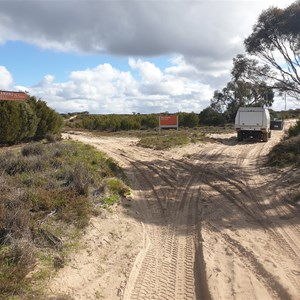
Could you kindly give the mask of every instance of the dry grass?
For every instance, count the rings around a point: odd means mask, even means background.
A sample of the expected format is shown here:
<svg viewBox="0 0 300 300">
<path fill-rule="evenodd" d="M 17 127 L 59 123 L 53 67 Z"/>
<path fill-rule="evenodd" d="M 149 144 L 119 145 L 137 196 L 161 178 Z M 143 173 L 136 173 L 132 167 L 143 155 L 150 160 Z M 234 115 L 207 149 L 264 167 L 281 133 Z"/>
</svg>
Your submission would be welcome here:
<svg viewBox="0 0 300 300">
<path fill-rule="evenodd" d="M 69 141 L 49 144 L 31 144 L 19 149 L 15 148 L 1 151 L 0 158 L 0 299 L 43 299 L 43 294 L 31 280 L 40 281 L 47 277 L 47 272 L 42 266 L 39 273 L 32 277 L 27 275 L 32 271 L 37 260 L 39 260 L 39 265 L 43 266 L 43 261 L 34 258 L 44 253 L 43 257 L 48 257 L 46 267 L 54 270 L 58 265 L 57 256 L 63 263 L 65 250 L 69 247 L 64 241 L 71 240 L 70 236 L 74 236 L 76 232 L 86 226 L 95 209 L 95 192 L 102 186 L 106 190 L 115 190 L 121 197 L 125 192 L 126 186 L 121 180 L 123 174 L 121 169 L 110 159 L 90 146 Z M 119 179 L 113 177 L 118 175 Z"/>
<path fill-rule="evenodd" d="M 157 150 L 162 150 L 184 145 L 191 143 L 203 142 L 208 139 L 198 128 L 196 129 L 182 130 L 178 131 L 174 130 L 164 130 L 160 132 L 153 132 L 146 135 L 140 137 L 140 141 L 138 143 L 139 146 L 147 148 L 151 148 Z"/>
</svg>

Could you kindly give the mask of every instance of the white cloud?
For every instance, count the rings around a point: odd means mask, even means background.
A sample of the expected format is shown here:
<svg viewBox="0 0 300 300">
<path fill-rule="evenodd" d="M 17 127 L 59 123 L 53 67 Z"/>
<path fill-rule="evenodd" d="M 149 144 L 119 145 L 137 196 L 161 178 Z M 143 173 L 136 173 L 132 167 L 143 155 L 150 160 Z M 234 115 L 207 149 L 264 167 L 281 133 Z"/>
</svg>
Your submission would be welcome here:
<svg viewBox="0 0 300 300">
<path fill-rule="evenodd" d="M 11 88 L 13 83 L 13 78 L 10 72 L 4 66 L 0 66 L 0 89 L 5 90 L 7 90 Z"/>
<path fill-rule="evenodd" d="M 164 109 L 189 111 L 202 109 L 205 102 L 207 105 L 213 90 L 222 88 L 229 80 L 233 57 L 244 51 L 243 41 L 251 32 L 253 26 L 262 10 L 274 5 L 284 7 L 292 3 L 292 0 L 238 1 L 231 0 L 217 1 L 186 1 L 182 0 L 168 1 L 136 1 L 68 0 L 62 1 L 36 0 L 26 1 L 2 0 L 1 4 L 0 19 L 0 44 L 8 40 L 18 40 L 56 51 L 128 56 L 131 71 L 125 72 L 112 67 L 109 63 L 100 65 L 95 68 L 70 72 L 69 81 L 57 83 L 53 75 L 47 75 L 37 86 L 28 87 L 32 94 L 37 95 L 49 101 L 58 111 L 85 110 L 102 113 L 118 112 L 145 111 L 148 107 L 150 112 Z M 164 70 L 144 58 L 161 55 L 172 55 L 176 57 L 172 62 L 172 66 Z M 0 83 L 6 86 L 12 85 L 12 79 L 6 83 Z M 134 78 L 135 70 L 141 78 Z M 50 71 L 45 70 L 45 75 Z"/>
<path fill-rule="evenodd" d="M 219 61 L 228 60 L 243 49 L 242 41 L 249 33 L 260 12 L 272 5 L 283 7 L 293 2 L 285 0 L 247 1 L 136 1 L 103 1 L 99 0 L 87 1 L 78 0 L 58 1 L 35 0 L 29 1 L 1 1 L 0 22 L 0 35 L 3 40 L 21 40 L 38 45 L 43 48 L 55 49 L 61 51 L 72 51 L 94 53 L 107 53 L 130 56 L 148 56 L 175 53 L 190 57 L 206 57 Z"/>
<path fill-rule="evenodd" d="M 147 61 L 143 61 L 140 59 L 136 60 L 132 58 L 129 59 L 129 64 L 132 69 L 138 69 L 139 71 L 140 76 L 141 76 L 143 81 L 150 82 L 150 83 L 157 82 L 161 81 L 163 76 L 161 70 L 152 63 L 151 63 Z"/>
<path fill-rule="evenodd" d="M 181 72 L 181 66 L 183 69 L 195 71 L 193 67 L 184 62 L 179 57 L 173 60 L 174 66 L 161 71 L 155 64 L 146 61 L 129 59 L 128 63 L 133 70 L 138 69 L 142 74 L 140 78 L 135 79 L 129 71 L 125 72 L 117 69 L 108 64 L 102 64 L 95 67 L 82 70 L 72 71 L 69 76 L 69 81 L 58 83 L 52 75 L 47 75 L 36 85 L 29 87 L 18 87 L 19 89 L 28 90 L 30 94 L 47 101 L 48 104 L 59 112 L 88 111 L 92 113 L 105 113 L 157 112 L 168 111 L 172 112 L 183 111 L 190 112 L 192 111 L 199 112 L 207 106 L 212 93 L 210 86 L 202 83 L 195 78 L 190 78 L 183 72 Z"/>
</svg>

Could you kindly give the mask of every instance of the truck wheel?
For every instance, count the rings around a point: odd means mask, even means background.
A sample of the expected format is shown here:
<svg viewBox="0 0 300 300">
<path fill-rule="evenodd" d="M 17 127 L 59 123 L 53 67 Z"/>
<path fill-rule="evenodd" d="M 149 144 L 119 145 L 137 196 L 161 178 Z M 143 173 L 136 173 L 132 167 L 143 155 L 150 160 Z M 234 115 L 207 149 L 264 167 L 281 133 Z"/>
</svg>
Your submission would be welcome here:
<svg viewBox="0 0 300 300">
<path fill-rule="evenodd" d="M 263 141 L 266 142 L 268 141 L 268 132 L 263 132 Z"/>
<path fill-rule="evenodd" d="M 237 139 L 238 141 L 242 141 L 243 139 L 242 133 L 239 131 L 237 134 Z"/>
</svg>

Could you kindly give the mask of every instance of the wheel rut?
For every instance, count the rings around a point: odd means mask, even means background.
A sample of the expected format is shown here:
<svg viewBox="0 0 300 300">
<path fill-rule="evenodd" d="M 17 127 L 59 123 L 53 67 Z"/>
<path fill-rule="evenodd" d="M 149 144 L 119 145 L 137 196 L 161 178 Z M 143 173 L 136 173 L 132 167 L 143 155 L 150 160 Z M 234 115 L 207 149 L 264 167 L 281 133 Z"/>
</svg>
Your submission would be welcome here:
<svg viewBox="0 0 300 300">
<path fill-rule="evenodd" d="M 277 175 L 267 177 L 261 169 L 268 149 L 267 143 L 248 144 L 235 143 L 223 144 L 208 144 L 196 151 L 180 156 L 172 154 L 146 151 L 135 146 L 122 148 L 121 144 L 105 148 L 108 154 L 120 163 L 128 174 L 135 194 L 133 203 L 138 212 L 138 218 L 143 225 L 144 233 L 143 246 L 127 278 L 123 294 L 119 298 L 123 300 L 143 300 L 154 299 L 179 300 L 244 299 L 246 294 L 249 299 L 296 299 L 300 292 L 297 276 L 300 265 L 299 250 L 299 223 L 292 224 L 288 229 L 279 225 L 288 223 L 286 219 L 292 215 L 295 219 L 300 216 L 297 208 L 288 208 L 281 206 L 278 199 L 273 200 L 270 196 L 270 189 L 276 189 L 285 179 Z M 293 269 L 285 266 L 295 264 Z"/>
</svg>

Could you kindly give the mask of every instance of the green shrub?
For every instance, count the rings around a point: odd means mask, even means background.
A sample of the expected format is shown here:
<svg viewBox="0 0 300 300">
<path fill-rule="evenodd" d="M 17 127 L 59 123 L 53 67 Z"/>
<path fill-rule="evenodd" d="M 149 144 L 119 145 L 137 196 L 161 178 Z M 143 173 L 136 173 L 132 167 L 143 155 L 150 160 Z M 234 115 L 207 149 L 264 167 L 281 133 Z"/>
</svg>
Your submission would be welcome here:
<svg viewBox="0 0 300 300">
<path fill-rule="evenodd" d="M 273 148 L 269 154 L 269 158 L 268 160 L 269 164 L 277 166 L 282 167 L 289 165 L 291 165 L 300 164 L 300 135 L 284 140 L 278 144 Z"/>
<path fill-rule="evenodd" d="M 47 162 L 40 157 L 42 156 L 31 156 L 23 157 L 13 156 L 15 157 L 10 157 L 10 159 L 6 161 L 5 167 L 3 171 L 7 174 L 13 176 L 11 175 L 21 174 L 27 172 L 37 172 L 42 171 L 45 167 L 46 169 Z"/>
<path fill-rule="evenodd" d="M 113 194 L 108 196 L 107 196 L 103 198 L 103 203 L 110 206 L 116 204 L 119 200 L 119 196 L 115 194 Z"/>
<path fill-rule="evenodd" d="M 40 100 L 36 100 L 36 98 L 31 96 L 28 102 L 34 110 L 36 115 L 38 119 L 38 122 L 34 138 L 38 140 L 41 139 L 45 138 L 47 134 L 58 134 L 63 124 L 63 118 L 57 113 L 52 109 L 48 107 L 45 101 Z"/>
<path fill-rule="evenodd" d="M 290 137 L 294 137 L 300 135 L 300 120 L 298 120 L 295 125 L 289 128 L 288 132 L 288 136 Z"/>
<path fill-rule="evenodd" d="M 35 249 L 32 243 L 26 240 L 17 239 L 12 241 L 9 245 L 0 247 L 0 299 L 9 299 L 9 295 L 14 295 L 24 288 L 28 283 L 28 279 L 26 279 L 26 275 L 32 270 L 34 265 L 35 259 L 34 257 Z"/>
<path fill-rule="evenodd" d="M 159 134 L 157 133 L 150 136 L 146 136 L 142 137 L 138 143 L 139 146 L 148 148 L 152 148 L 158 150 L 162 150 L 171 148 L 177 146 L 188 144 L 190 140 L 188 135 L 187 134 L 183 132 L 179 132 L 171 130 L 167 130 L 169 131 L 162 132 Z"/>
<path fill-rule="evenodd" d="M 0 129 L 1 127 L 0 136 L 0 144 L 15 144 L 24 141 L 29 141 L 33 139 L 41 139 L 45 138 L 47 134 L 57 135 L 60 131 L 63 124 L 63 120 L 61 116 L 49 107 L 47 105 L 43 100 L 38 100 L 34 97 L 30 97 L 26 102 L 0 101 Z"/>
<path fill-rule="evenodd" d="M 115 194 L 122 196 L 126 196 L 130 194 L 130 189 L 124 183 L 124 182 L 117 178 L 109 178 L 105 181 L 106 185 L 106 186 L 110 193 Z"/>
<path fill-rule="evenodd" d="M 22 148 L 21 152 L 23 156 L 37 155 L 41 155 L 45 152 L 45 148 L 42 144 L 38 143 L 39 144 L 33 144 L 27 145 Z"/>
<path fill-rule="evenodd" d="M 76 193 L 79 195 L 83 195 L 88 196 L 89 185 L 91 181 L 91 178 L 87 165 L 82 163 L 79 163 L 74 166 L 74 168 L 70 174 L 69 181 L 69 185 L 71 185 Z"/>
<path fill-rule="evenodd" d="M 201 111 L 199 115 L 199 123 L 200 125 L 217 126 L 223 125 L 227 122 L 225 114 L 217 112 L 210 106 Z"/>
<path fill-rule="evenodd" d="M 199 122 L 199 119 L 196 113 L 192 112 L 193 113 L 179 113 L 178 115 L 179 121 L 179 125 L 182 127 L 194 128 L 194 127 L 198 126 Z"/>
</svg>

